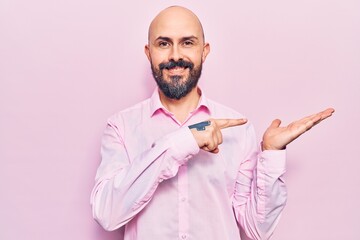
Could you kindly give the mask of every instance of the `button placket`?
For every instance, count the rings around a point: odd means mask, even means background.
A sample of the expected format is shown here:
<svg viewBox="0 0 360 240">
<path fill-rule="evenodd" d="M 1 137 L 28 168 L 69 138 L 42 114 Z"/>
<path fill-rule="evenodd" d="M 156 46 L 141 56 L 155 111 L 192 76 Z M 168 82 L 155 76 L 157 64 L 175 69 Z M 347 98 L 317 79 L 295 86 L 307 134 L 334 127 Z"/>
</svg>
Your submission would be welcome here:
<svg viewBox="0 0 360 240">
<path fill-rule="evenodd" d="M 189 208 L 187 200 L 188 198 L 188 179 L 187 164 L 183 164 L 179 169 L 178 174 L 178 205 L 179 233 L 179 239 L 188 239 L 189 221 Z"/>
</svg>

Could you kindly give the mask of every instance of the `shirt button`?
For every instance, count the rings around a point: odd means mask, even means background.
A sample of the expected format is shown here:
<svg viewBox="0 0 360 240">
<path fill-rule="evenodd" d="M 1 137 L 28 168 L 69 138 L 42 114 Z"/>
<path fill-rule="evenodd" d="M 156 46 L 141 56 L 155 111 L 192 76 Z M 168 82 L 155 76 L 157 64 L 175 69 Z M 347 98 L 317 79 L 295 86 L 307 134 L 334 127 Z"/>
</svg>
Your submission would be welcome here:
<svg viewBox="0 0 360 240">
<path fill-rule="evenodd" d="M 264 158 L 260 158 L 260 160 L 258 161 L 263 162 L 264 160 Z"/>
<path fill-rule="evenodd" d="M 186 200 L 185 196 L 184 198 L 183 196 L 181 199 L 182 202 L 185 202 Z M 185 234 L 185 236 L 186 236 L 186 235 Z"/>
<path fill-rule="evenodd" d="M 181 239 L 186 239 L 187 237 L 187 235 L 186 234 L 182 234 L 181 237 Z"/>
</svg>

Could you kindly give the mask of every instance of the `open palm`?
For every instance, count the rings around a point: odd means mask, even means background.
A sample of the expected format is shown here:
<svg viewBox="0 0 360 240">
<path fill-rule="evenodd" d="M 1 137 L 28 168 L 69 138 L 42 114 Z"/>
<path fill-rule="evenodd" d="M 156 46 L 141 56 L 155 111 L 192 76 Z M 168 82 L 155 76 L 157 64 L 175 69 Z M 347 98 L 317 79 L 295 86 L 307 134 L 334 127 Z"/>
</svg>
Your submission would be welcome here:
<svg viewBox="0 0 360 240">
<path fill-rule="evenodd" d="M 304 133 L 323 120 L 331 116 L 334 111 L 333 107 L 325 110 L 316 114 L 311 115 L 291 123 L 287 126 L 280 128 L 281 120 L 275 119 L 267 129 L 263 136 L 263 150 L 278 150 L 285 149 L 286 145 L 290 143 Z"/>
</svg>

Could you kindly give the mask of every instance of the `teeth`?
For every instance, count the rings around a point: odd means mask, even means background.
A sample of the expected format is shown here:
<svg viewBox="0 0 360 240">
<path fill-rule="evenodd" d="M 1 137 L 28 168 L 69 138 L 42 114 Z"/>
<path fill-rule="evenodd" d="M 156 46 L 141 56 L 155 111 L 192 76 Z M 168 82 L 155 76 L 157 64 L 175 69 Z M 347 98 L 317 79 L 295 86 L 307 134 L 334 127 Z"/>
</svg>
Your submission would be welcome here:
<svg viewBox="0 0 360 240">
<path fill-rule="evenodd" d="M 164 69 L 169 70 L 184 70 L 189 68 L 187 67 L 181 67 L 175 66 L 177 67 L 172 67 L 168 68 L 168 67 Z"/>
</svg>

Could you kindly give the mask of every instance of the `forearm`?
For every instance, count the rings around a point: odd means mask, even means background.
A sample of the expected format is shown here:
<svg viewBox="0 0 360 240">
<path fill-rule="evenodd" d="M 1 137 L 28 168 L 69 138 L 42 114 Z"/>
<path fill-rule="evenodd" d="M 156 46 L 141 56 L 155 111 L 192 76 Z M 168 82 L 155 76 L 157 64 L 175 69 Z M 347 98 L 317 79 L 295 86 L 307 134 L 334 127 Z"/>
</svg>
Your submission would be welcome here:
<svg viewBox="0 0 360 240">
<path fill-rule="evenodd" d="M 188 129 L 182 129 L 157 140 L 151 148 L 140 154 L 130 161 L 128 165 L 111 169 L 110 173 L 99 174 L 96 186 L 93 191 L 92 200 L 94 218 L 107 230 L 114 230 L 124 225 L 129 221 L 146 206 L 151 199 L 159 183 L 176 175 L 178 168 L 188 160 L 192 155 L 197 153 L 199 150 Z M 186 142 L 178 141 L 185 138 Z"/>
<path fill-rule="evenodd" d="M 238 176 L 236 184 L 233 204 L 236 212 L 238 221 L 247 235 L 254 239 L 269 239 L 273 233 L 286 202 L 286 188 L 282 177 L 285 171 L 285 151 L 265 151 L 260 154 L 252 164 L 249 161 L 247 166 L 239 170 Z M 249 170 L 253 167 L 253 171 Z"/>
</svg>

